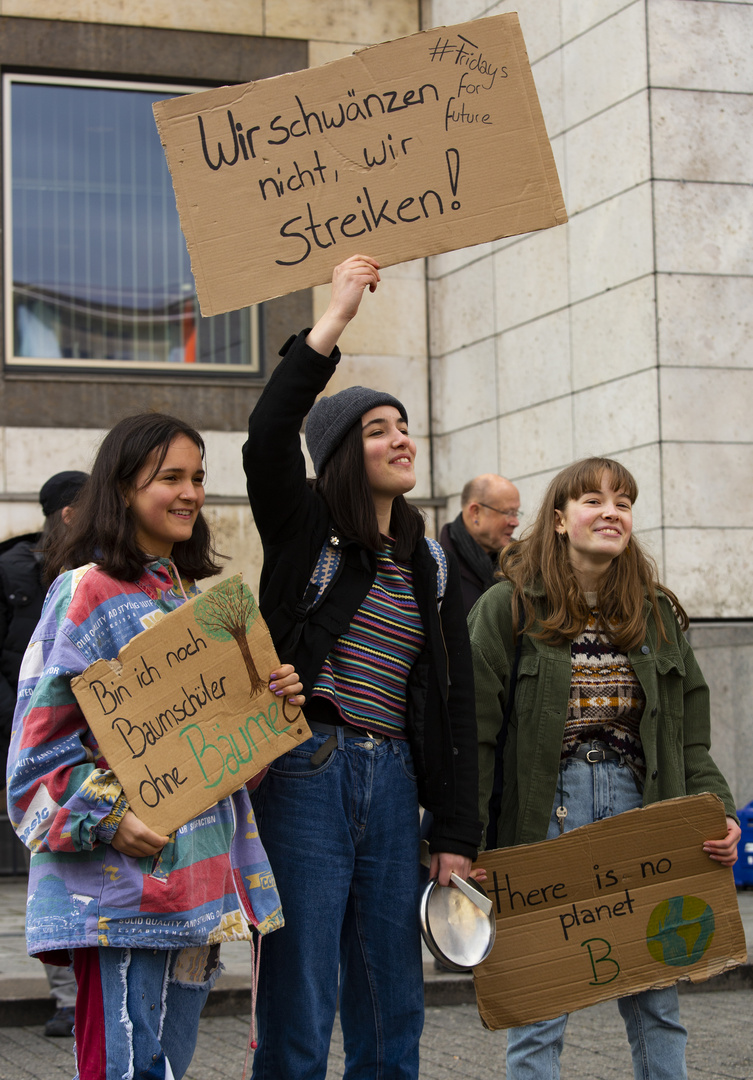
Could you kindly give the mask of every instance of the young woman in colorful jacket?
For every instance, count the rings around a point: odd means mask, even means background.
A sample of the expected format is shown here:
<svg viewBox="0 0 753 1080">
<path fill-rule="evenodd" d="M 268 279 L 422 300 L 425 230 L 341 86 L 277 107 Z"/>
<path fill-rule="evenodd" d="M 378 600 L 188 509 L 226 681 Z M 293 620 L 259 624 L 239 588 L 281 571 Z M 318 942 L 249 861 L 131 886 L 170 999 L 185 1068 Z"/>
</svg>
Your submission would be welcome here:
<svg viewBox="0 0 753 1080">
<path fill-rule="evenodd" d="M 71 680 L 98 659 L 115 659 L 121 647 L 197 593 L 195 582 L 219 571 L 202 507 L 204 500 L 204 444 L 197 431 L 173 417 L 152 413 L 124 419 L 104 438 L 88 481 L 77 501 L 73 522 L 50 557 L 55 565 L 73 567 L 54 581 L 23 661 L 8 768 L 8 807 L 16 832 L 31 851 L 27 921 L 27 950 L 47 962 L 73 965 L 78 985 L 75 1025 L 78 1080 L 115 1080 L 124 1076 L 177 1080 L 185 1074 L 195 1046 L 200 1012 L 219 969 L 219 947 L 222 941 L 252 938 L 251 927 L 264 934 L 283 925 L 278 897 L 271 876 L 245 786 L 169 836 L 156 834 L 137 818 L 100 750 L 71 689 Z M 282 665 L 269 677 L 279 693 L 302 705 L 301 685 L 291 665 Z"/>
<path fill-rule="evenodd" d="M 523 538 L 504 549 L 500 565 L 505 578 L 480 597 L 469 618 L 476 691 L 482 816 L 487 819 L 494 774 L 496 747 L 512 682 L 517 643 L 520 648 L 503 760 L 504 776 L 496 846 L 537 842 L 617 813 L 668 798 L 711 791 L 723 800 L 727 816 L 726 836 L 703 844 L 708 857 L 727 866 L 734 864 L 740 831 L 730 790 L 710 755 L 709 692 L 683 630 L 689 622 L 675 595 L 658 584 L 655 568 L 632 533 L 632 507 L 638 493 L 634 478 L 619 462 L 593 457 L 568 466 L 551 482 L 535 522 Z M 687 1031 L 680 1025 L 676 986 L 620 998 L 618 1005 L 626 1026 L 637 1080 L 683 1080 Z M 506 1073 L 510 1080 L 549 1080 L 557 1076 L 567 1017 L 509 1029 Z"/>
</svg>

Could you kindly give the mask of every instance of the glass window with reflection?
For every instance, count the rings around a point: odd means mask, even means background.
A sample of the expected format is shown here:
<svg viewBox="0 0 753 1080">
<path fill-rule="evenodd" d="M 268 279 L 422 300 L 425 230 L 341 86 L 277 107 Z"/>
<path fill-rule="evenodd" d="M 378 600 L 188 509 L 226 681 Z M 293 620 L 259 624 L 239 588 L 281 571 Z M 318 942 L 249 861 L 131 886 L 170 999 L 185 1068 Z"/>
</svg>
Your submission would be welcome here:
<svg viewBox="0 0 753 1080">
<path fill-rule="evenodd" d="M 152 112 L 152 103 L 187 91 L 186 87 L 146 87 L 138 84 L 4 75 L 6 365 L 102 369 L 121 372 L 136 369 L 233 374 L 258 371 L 257 309 L 253 308 L 204 319 L 200 315 L 188 253 L 179 222 L 171 181 Z"/>
</svg>

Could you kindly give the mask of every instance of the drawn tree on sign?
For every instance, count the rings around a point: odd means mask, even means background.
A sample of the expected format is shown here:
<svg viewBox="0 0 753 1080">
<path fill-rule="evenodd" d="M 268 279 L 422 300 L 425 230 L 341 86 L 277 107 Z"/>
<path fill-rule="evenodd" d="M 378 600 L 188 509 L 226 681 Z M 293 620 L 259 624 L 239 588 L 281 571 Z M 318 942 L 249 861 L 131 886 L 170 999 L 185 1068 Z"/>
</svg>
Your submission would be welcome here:
<svg viewBox="0 0 753 1080">
<path fill-rule="evenodd" d="M 250 590 L 240 582 L 226 581 L 201 596 L 194 604 L 194 616 L 200 628 L 214 640 L 227 641 L 232 638 L 238 645 L 248 673 L 251 686 L 251 698 L 255 697 L 263 691 L 267 684 L 259 675 L 248 645 L 247 635 L 259 614 L 259 607 Z"/>
</svg>

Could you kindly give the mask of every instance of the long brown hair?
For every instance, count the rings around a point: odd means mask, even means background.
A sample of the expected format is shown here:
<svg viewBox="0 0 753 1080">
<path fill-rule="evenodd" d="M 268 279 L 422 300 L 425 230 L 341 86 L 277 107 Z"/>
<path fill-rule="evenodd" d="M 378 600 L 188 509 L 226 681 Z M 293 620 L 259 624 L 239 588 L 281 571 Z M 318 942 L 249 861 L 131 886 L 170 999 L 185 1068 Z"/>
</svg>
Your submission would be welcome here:
<svg viewBox="0 0 753 1080">
<path fill-rule="evenodd" d="M 557 644 L 572 640 L 585 630 L 590 613 L 590 607 L 573 571 L 569 558 L 567 538 L 555 531 L 556 510 L 564 512 L 567 503 L 590 491 L 600 491 L 604 474 L 608 474 L 613 488 L 625 493 L 634 504 L 638 494 L 637 484 L 631 473 L 621 464 L 613 459 L 593 457 L 577 461 L 561 471 L 550 483 L 535 521 L 523 537 L 504 548 L 500 557 L 501 573 L 514 584 L 513 611 L 519 611 L 522 603 L 525 614 L 523 630 L 534 637 Z M 623 652 L 636 647 L 645 639 L 646 627 L 644 603 L 647 598 L 651 604 L 660 640 L 667 640 L 658 604 L 657 588 L 670 599 L 682 629 L 688 629 L 688 616 L 673 593 L 660 583 L 655 562 L 642 548 L 638 540 L 632 535 L 623 553 L 613 559 L 599 583 L 597 602 L 600 619 L 599 631 Z M 528 590 L 544 589 L 545 611 L 543 617 L 538 617 Z M 530 633 L 537 620 L 539 625 L 535 632 Z"/>
<path fill-rule="evenodd" d="M 197 431 L 181 420 L 162 413 L 142 413 L 121 420 L 105 437 L 100 446 L 89 479 L 75 499 L 71 524 L 60 536 L 55 547 L 46 552 L 46 564 L 67 570 L 93 561 L 112 577 L 126 581 L 137 581 L 149 556 L 138 545 L 136 519 L 126 503 L 126 494 L 134 485 L 139 474 L 153 454 L 151 480 L 161 468 L 171 443 L 176 436 L 186 435 L 197 447 L 204 458 L 204 441 Z M 190 539 L 173 544 L 171 558 L 182 577 L 193 580 L 209 577 L 220 571 L 209 528 L 203 514 L 199 511 Z"/>
<path fill-rule="evenodd" d="M 327 461 L 320 476 L 313 482 L 314 489 L 326 502 L 336 530 L 344 537 L 358 542 L 365 548 L 376 551 L 384 551 L 384 542 L 380 534 L 373 496 L 367 478 L 363 452 L 362 423 L 360 417 L 349 430 Z M 424 533 L 423 519 L 417 508 L 408 503 L 403 495 L 393 498 L 390 528 L 395 541 L 394 550 L 395 558 L 407 561 Z"/>
</svg>

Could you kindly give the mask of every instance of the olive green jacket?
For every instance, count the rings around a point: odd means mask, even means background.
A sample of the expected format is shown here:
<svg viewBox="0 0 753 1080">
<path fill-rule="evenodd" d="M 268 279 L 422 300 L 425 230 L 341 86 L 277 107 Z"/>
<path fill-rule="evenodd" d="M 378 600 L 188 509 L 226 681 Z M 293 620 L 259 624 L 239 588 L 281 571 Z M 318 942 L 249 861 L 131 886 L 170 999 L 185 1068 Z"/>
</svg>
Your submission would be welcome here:
<svg viewBox="0 0 753 1080">
<path fill-rule="evenodd" d="M 736 817 L 735 805 L 729 787 L 710 755 L 710 716 L 709 691 L 690 646 L 680 628 L 668 598 L 659 593 L 659 604 L 668 641 L 657 642 L 657 629 L 650 603 L 646 601 L 647 634 L 643 644 L 627 654 L 647 699 L 639 730 L 647 766 L 643 805 L 683 795 L 711 792 L 722 798 L 728 815 Z M 571 654 L 569 644 L 553 645 L 524 636 L 504 756 L 504 790 L 498 830 L 499 847 L 545 840 L 553 805 L 571 685 Z M 486 828 L 492 786 L 497 735 L 501 727 L 514 657 L 512 602 L 513 588 L 510 582 L 499 582 L 482 595 L 470 613 L 469 624 L 474 666 L 480 769 L 480 815 Z M 541 592 L 528 591 L 535 604 Z"/>
</svg>

